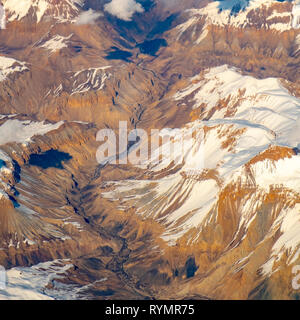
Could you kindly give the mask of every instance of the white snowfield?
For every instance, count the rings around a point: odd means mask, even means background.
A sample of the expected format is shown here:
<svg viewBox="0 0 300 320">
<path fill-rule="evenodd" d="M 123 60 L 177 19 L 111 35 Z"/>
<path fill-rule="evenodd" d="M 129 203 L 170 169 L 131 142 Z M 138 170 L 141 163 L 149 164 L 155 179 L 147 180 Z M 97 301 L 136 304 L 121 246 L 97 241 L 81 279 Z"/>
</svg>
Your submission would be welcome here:
<svg viewBox="0 0 300 320">
<path fill-rule="evenodd" d="M 106 282 L 108 278 L 97 279 L 94 283 L 81 286 L 72 284 L 66 284 L 61 281 L 65 278 L 67 278 L 68 272 L 73 266 L 67 258 L 63 260 L 55 260 L 42 263 L 29 267 L 17 267 L 6 271 L 5 287 L 2 291 L 0 287 L 0 300 L 70 300 L 87 299 L 88 297 L 87 290 L 93 287 L 94 284 Z"/>
<path fill-rule="evenodd" d="M 32 137 L 36 135 L 43 135 L 51 131 L 58 129 L 64 123 L 63 121 L 53 124 L 47 124 L 43 122 L 35 122 L 28 120 L 22 121 L 15 119 L 9 119 L 0 126 L 0 146 L 5 144 L 14 142 L 19 143 L 23 143 L 25 144 L 31 141 Z"/>
<path fill-rule="evenodd" d="M 47 0 L 3 0 L 4 7 L 7 12 L 8 21 L 20 20 L 27 16 L 27 15 L 32 14 L 36 19 L 37 23 L 41 21 L 43 17 L 48 15 L 53 17 L 62 22 L 68 21 L 78 15 L 80 7 L 84 5 L 84 0 L 61 0 L 54 4 Z"/>
<path fill-rule="evenodd" d="M 113 190 L 102 195 L 112 201 L 121 201 L 120 209 L 125 210 L 133 206 L 137 207 L 139 215 L 156 219 L 166 226 L 166 232 L 161 237 L 173 246 L 178 239 L 195 227 L 200 232 L 202 227 L 211 222 L 211 214 L 216 206 L 220 192 L 227 186 L 249 183 L 249 172 L 246 163 L 272 146 L 295 148 L 300 146 L 300 99 L 292 95 L 279 80 L 274 78 L 262 79 L 242 75 L 238 70 L 226 65 L 208 70 L 204 75 L 195 77 L 190 80 L 191 84 L 185 89 L 176 93 L 173 100 L 192 104 L 195 109 L 206 103 L 207 107 L 207 114 L 215 107 L 215 111 L 207 121 L 198 120 L 181 129 L 174 129 L 174 139 L 188 128 L 193 128 L 197 134 L 193 137 L 192 146 L 181 169 L 175 173 L 171 173 L 162 179 L 133 181 L 129 180 L 112 183 Z M 263 201 L 263 195 L 268 192 L 272 186 L 280 186 L 292 193 L 299 194 L 300 178 L 300 158 L 297 154 L 276 161 L 269 159 L 258 161 L 251 165 L 251 172 L 256 190 L 250 197 L 246 197 L 240 205 L 241 209 L 239 227 L 245 234 L 257 215 L 257 209 Z M 300 212 L 297 207 L 283 211 L 276 221 L 267 237 L 272 237 L 278 229 L 282 234 L 273 249 L 272 254 L 277 259 L 288 249 L 290 254 L 289 264 L 296 260 L 300 252 Z M 149 169 L 154 172 L 160 172 L 172 164 L 166 161 L 154 167 L 148 162 Z M 275 260 L 271 259 L 264 267 L 264 273 L 271 272 Z M 200 177 L 211 170 L 218 179 L 211 176 L 204 178 Z M 229 102 L 225 108 L 217 108 L 222 100 Z M 197 241 L 197 236 L 192 237 L 189 242 Z M 183 153 L 183 149 L 177 149 L 178 154 Z M 202 131 L 202 141 L 198 141 Z"/>
<path fill-rule="evenodd" d="M 7 57 L 3 56 L 0 56 L 0 82 L 6 80 L 9 75 L 14 73 L 17 72 L 21 72 L 29 70 L 25 62 L 21 62 L 12 58 Z"/>
<path fill-rule="evenodd" d="M 55 260 L 43 263 L 27 268 L 23 267 L 17 267 L 6 271 L 6 288 L 2 290 L 0 288 L 0 300 L 43 300 L 66 299 L 66 296 L 72 296 L 72 288 L 68 288 L 56 281 L 65 277 L 66 273 L 73 265 L 68 263 L 68 260 Z M 54 285 L 54 289 L 52 290 L 46 288 L 47 285 Z"/>
</svg>

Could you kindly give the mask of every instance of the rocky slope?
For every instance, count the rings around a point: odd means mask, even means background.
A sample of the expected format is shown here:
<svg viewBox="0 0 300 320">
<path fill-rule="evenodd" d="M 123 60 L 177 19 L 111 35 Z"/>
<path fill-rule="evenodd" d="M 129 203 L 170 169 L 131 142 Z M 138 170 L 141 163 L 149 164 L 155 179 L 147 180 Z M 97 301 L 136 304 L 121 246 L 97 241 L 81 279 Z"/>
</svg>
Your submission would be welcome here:
<svg viewBox="0 0 300 320">
<path fill-rule="evenodd" d="M 292 288 L 293 267 L 300 263 L 299 187 L 300 51 L 300 1 L 181 1 L 172 3 L 163 1 L 141 1 L 128 11 L 115 12 L 107 1 L 5 0 L 3 4 L 6 12 L 6 29 L 0 30 L 0 262 L 8 269 L 8 289 L 0 294 L 0 298 L 75 299 L 162 299 L 299 299 L 299 292 Z M 120 120 L 128 122 L 128 129 L 141 128 L 154 137 L 153 129 L 159 129 L 164 157 L 155 146 L 152 159 L 137 164 L 99 165 L 95 156 L 100 143 L 95 140 L 98 130 L 111 127 L 118 136 Z M 146 154 L 145 142 L 142 138 L 136 147 Z M 137 149 L 130 148 L 129 159 L 138 157 Z M 175 142 L 173 158 L 166 156 Z"/>
</svg>

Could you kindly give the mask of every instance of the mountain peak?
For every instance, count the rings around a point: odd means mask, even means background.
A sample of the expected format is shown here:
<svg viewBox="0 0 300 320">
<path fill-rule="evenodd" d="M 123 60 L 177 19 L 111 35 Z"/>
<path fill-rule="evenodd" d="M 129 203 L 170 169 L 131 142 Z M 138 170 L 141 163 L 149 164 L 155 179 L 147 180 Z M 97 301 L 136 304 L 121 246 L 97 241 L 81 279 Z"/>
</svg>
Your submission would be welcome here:
<svg viewBox="0 0 300 320">
<path fill-rule="evenodd" d="M 74 18 L 78 14 L 79 8 L 83 6 L 85 0 L 7 0 L 3 1 L 8 21 L 20 20 L 26 17 L 29 17 L 39 23 L 44 17 L 52 17 L 61 21 L 68 20 Z"/>
</svg>

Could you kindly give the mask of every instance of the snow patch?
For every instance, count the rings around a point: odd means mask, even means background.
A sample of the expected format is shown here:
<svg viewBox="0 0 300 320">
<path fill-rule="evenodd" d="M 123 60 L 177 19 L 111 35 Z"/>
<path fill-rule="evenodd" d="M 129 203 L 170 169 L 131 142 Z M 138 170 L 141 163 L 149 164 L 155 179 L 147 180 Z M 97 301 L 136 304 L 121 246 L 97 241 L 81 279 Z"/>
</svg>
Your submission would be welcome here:
<svg viewBox="0 0 300 320">
<path fill-rule="evenodd" d="M 68 43 L 71 38 L 74 35 L 72 34 L 66 37 L 59 35 L 57 35 L 40 46 L 40 47 L 50 51 L 52 53 L 54 53 L 64 48 L 66 48 L 68 47 Z"/>
<path fill-rule="evenodd" d="M 103 66 L 105 67 L 100 67 L 92 68 L 81 70 L 73 74 L 72 78 L 73 82 L 73 88 L 71 94 L 71 95 L 78 94 L 90 91 L 91 90 L 101 90 L 105 87 L 105 83 L 111 76 L 110 72 L 105 71 L 111 67 L 109 66 Z"/>
<path fill-rule="evenodd" d="M 25 62 L 21 62 L 12 58 L 9 58 L 4 56 L 0 56 L 0 82 L 6 80 L 9 75 L 14 73 L 17 72 L 22 72 L 28 70 L 30 70 L 26 67 L 26 63 Z"/>
<path fill-rule="evenodd" d="M 51 131 L 58 129 L 64 122 L 62 121 L 55 124 L 45 124 L 45 122 L 34 122 L 29 120 L 23 121 L 18 120 L 14 119 L 15 120 L 8 120 L 0 126 L 0 145 L 14 142 L 27 144 L 25 143 L 31 142 L 32 137 L 38 135 L 43 135 Z"/>
</svg>

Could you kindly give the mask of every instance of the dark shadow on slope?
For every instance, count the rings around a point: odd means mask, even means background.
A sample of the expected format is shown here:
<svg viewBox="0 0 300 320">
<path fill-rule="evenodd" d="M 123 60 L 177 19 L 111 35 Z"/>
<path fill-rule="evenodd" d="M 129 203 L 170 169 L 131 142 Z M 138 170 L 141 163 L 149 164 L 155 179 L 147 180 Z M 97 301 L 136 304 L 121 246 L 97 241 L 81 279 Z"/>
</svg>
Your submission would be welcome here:
<svg viewBox="0 0 300 320">
<path fill-rule="evenodd" d="M 62 152 L 58 150 L 57 150 L 52 149 L 40 154 L 31 154 L 29 159 L 29 163 L 30 165 L 39 167 L 43 169 L 54 168 L 60 169 L 64 169 L 62 162 L 67 162 L 72 159 L 72 156 L 71 156 L 67 153 Z"/>
<path fill-rule="evenodd" d="M 173 24 L 173 23 L 179 15 L 180 14 L 173 14 L 170 16 L 162 21 L 158 21 L 147 37 L 150 39 L 157 35 L 163 34 L 164 33 L 172 28 Z"/>
<path fill-rule="evenodd" d="M 187 279 L 194 277 L 195 274 L 198 269 L 197 265 L 196 264 L 195 259 L 194 257 L 190 257 L 186 262 L 185 268 L 186 270 L 186 275 Z"/>
<path fill-rule="evenodd" d="M 155 39 L 153 40 L 147 40 L 142 43 L 137 45 L 141 53 L 146 54 L 153 56 L 155 56 L 161 47 L 167 47 L 168 44 L 166 40 L 164 39 Z"/>
<path fill-rule="evenodd" d="M 0 170 L 2 167 L 6 167 L 6 162 L 4 160 L 0 159 Z"/>
<path fill-rule="evenodd" d="M 13 204 L 14 208 L 19 208 L 20 206 L 20 204 L 18 202 L 13 196 L 9 195 L 8 196 L 10 200 Z"/>
<path fill-rule="evenodd" d="M 127 62 L 131 61 L 128 59 L 132 57 L 132 52 L 122 50 L 116 47 L 111 47 L 112 50 L 108 52 L 108 54 L 104 57 L 108 60 L 122 60 Z"/>
</svg>

